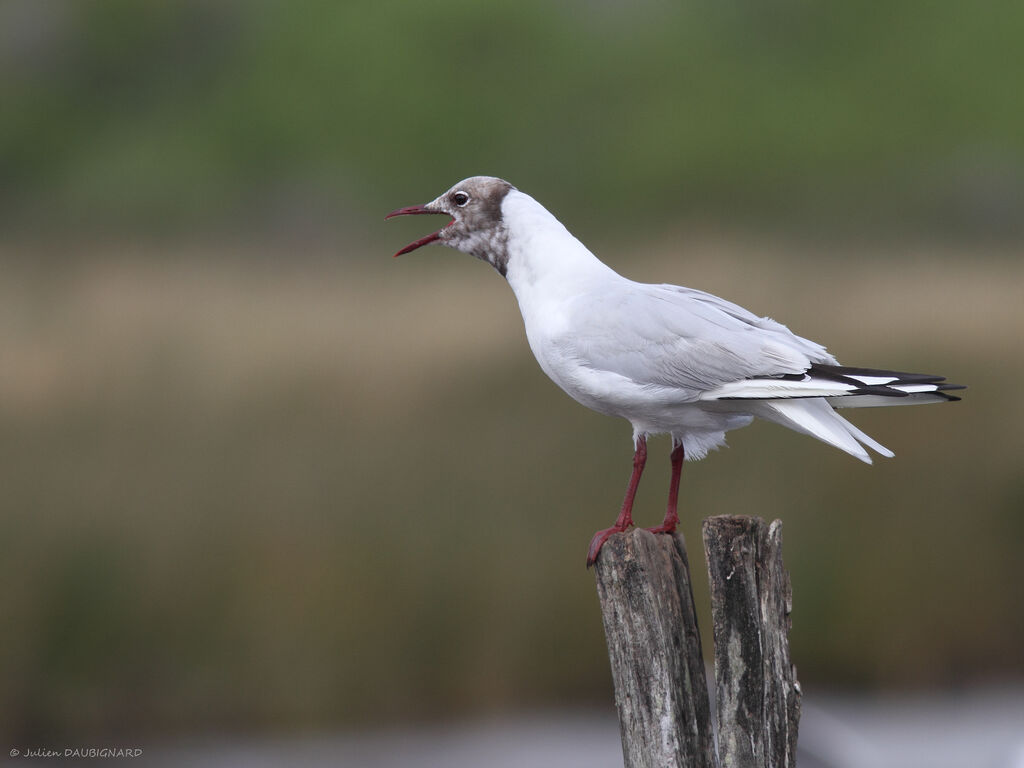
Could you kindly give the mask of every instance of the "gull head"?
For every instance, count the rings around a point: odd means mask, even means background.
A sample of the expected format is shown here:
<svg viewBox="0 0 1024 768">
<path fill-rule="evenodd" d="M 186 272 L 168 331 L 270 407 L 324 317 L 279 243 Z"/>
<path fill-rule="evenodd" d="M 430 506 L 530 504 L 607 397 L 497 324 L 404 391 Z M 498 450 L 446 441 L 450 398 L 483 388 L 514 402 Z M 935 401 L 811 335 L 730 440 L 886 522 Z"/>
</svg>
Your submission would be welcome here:
<svg viewBox="0 0 1024 768">
<path fill-rule="evenodd" d="M 474 176 L 461 181 L 432 201 L 425 204 L 400 208 L 388 214 L 385 218 L 407 215 L 440 214 L 451 217 L 451 221 L 438 230 L 409 244 L 397 252 L 395 256 L 403 255 L 433 242 L 438 242 L 489 262 L 504 275 L 506 271 L 508 258 L 507 248 L 508 232 L 502 216 L 502 203 L 509 192 L 515 189 L 511 184 L 499 178 L 484 176 Z"/>
</svg>

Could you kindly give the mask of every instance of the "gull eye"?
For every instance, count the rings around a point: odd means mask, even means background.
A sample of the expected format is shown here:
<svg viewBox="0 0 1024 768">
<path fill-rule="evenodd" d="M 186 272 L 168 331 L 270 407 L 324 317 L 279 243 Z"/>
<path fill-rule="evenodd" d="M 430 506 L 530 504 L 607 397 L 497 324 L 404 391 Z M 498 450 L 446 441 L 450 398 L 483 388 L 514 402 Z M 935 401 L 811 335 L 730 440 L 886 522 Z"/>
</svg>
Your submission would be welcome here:
<svg viewBox="0 0 1024 768">
<path fill-rule="evenodd" d="M 459 207 L 464 207 L 468 203 L 470 199 L 469 195 L 462 191 L 458 191 L 452 195 L 452 201 Z"/>
</svg>

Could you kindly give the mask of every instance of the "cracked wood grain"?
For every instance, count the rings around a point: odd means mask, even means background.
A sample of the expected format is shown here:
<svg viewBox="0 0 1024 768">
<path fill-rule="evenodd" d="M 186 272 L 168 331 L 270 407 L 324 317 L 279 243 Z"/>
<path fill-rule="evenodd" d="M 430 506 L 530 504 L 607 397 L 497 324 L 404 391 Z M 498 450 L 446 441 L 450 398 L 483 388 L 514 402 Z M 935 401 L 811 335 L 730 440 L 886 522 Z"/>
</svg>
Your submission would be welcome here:
<svg viewBox="0 0 1024 768">
<path fill-rule="evenodd" d="M 787 645 L 792 601 L 790 580 L 782 561 L 781 521 L 766 524 L 762 519 L 745 516 L 717 516 L 704 520 L 703 535 L 711 589 L 718 723 L 718 746 L 721 765 L 760 768 L 791 768 L 795 763 L 801 693 Z"/>
<path fill-rule="evenodd" d="M 594 568 L 609 653 L 626 768 L 710 768 L 716 766 L 707 685 L 689 571 L 688 561 L 682 534 L 655 535 L 639 528 L 612 536 L 605 545 Z"/>
</svg>

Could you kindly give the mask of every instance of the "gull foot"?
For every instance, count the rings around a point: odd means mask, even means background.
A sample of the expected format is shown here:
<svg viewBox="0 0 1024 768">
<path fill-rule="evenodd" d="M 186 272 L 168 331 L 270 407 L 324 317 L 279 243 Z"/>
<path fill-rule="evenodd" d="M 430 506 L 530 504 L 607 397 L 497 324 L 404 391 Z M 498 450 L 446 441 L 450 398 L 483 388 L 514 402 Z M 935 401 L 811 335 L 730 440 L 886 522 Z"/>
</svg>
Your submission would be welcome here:
<svg viewBox="0 0 1024 768">
<path fill-rule="evenodd" d="M 601 530 L 595 533 L 590 544 L 587 557 L 587 568 L 593 566 L 604 543 L 614 534 L 623 532 L 629 528 L 632 523 L 622 526 L 614 525 L 607 529 Z"/>
<path fill-rule="evenodd" d="M 653 527 L 645 528 L 648 532 L 655 534 L 671 534 L 676 532 L 676 523 L 664 524 Z"/>
</svg>

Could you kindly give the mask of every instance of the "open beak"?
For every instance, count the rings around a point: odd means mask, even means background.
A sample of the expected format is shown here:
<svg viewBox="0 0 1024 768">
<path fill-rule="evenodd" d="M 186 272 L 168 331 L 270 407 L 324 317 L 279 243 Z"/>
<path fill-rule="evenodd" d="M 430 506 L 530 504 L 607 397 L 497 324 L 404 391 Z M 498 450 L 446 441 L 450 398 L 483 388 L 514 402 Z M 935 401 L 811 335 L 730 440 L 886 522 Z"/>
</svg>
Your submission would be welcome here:
<svg viewBox="0 0 1024 768">
<path fill-rule="evenodd" d="M 423 205 L 417 205 L 397 209 L 388 214 L 384 219 L 406 215 L 416 215 L 433 214 L 450 215 L 443 211 L 431 209 Z M 430 243 L 440 239 L 440 229 L 438 231 L 417 240 L 409 244 L 393 255 L 396 257 L 408 253 Z M 452 222 L 450 222 L 444 226 L 449 226 Z"/>
</svg>

